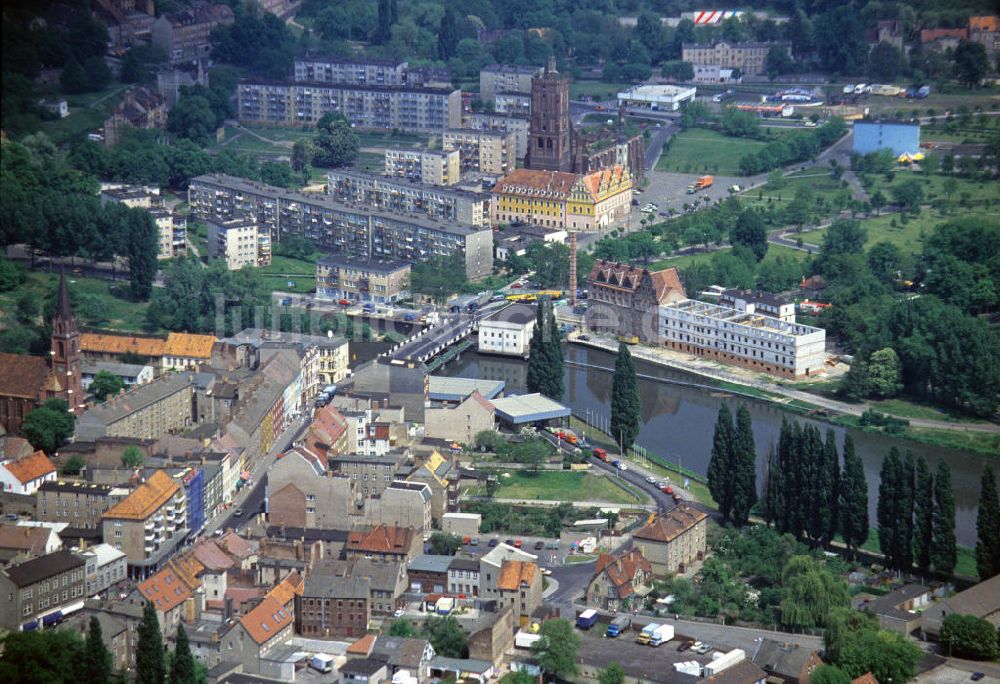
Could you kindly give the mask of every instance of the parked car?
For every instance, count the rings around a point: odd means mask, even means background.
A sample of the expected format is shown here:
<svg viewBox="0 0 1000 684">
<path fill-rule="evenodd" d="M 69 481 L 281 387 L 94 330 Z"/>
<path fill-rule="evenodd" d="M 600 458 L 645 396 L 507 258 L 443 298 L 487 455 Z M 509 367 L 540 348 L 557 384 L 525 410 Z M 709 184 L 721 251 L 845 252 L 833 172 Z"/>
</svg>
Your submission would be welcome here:
<svg viewBox="0 0 1000 684">
<path fill-rule="evenodd" d="M 494 538 L 489 541 L 488 546 L 491 548 L 496 547 L 498 544 L 498 539 Z"/>
<path fill-rule="evenodd" d="M 687 650 L 692 647 L 694 642 L 689 640 L 681 642 L 681 643 L 677 649 L 678 652 L 682 652 Z"/>
<path fill-rule="evenodd" d="M 679 494 L 675 493 L 672 496 L 673 500 L 676 504 L 681 502 L 681 498 Z"/>
<path fill-rule="evenodd" d="M 582 341 L 589 341 L 590 339 L 591 338 L 587 335 L 583 334 L 578 336 L 578 339 Z"/>
<path fill-rule="evenodd" d="M 235 517 L 242 517 L 244 513 L 244 508 L 240 507 L 236 509 L 235 513 Z"/>
<path fill-rule="evenodd" d="M 523 544 L 522 540 L 521 539 L 517 539 L 514 543 L 514 547 L 518 549 L 522 548 Z"/>
<path fill-rule="evenodd" d="M 645 478 L 647 483 L 654 484 L 656 483 L 656 478 L 651 476 L 649 476 Z"/>
<path fill-rule="evenodd" d="M 540 540 L 535 543 L 534 548 L 536 550 L 543 550 L 545 546 L 545 542 Z"/>
<path fill-rule="evenodd" d="M 504 543 L 509 546 L 515 546 L 515 543 L 513 539 L 506 539 Z"/>
<path fill-rule="evenodd" d="M 471 544 L 472 539 L 471 536 L 465 535 L 462 540 L 463 545 L 467 545 Z"/>
<path fill-rule="evenodd" d="M 694 649 L 698 653 L 703 655 L 707 653 L 711 650 L 711 645 L 704 643 Z"/>
<path fill-rule="evenodd" d="M 349 306 L 351 305 L 351 301 L 346 299 L 340 299 L 338 303 L 343 306 Z"/>
<path fill-rule="evenodd" d="M 471 546 L 478 546 L 479 544 L 479 538 L 477 537 L 473 537 L 470 543 Z"/>
<path fill-rule="evenodd" d="M 415 320 L 415 316 L 412 314 L 405 314 L 403 318 L 404 321 L 411 322 Z"/>
<path fill-rule="evenodd" d="M 394 617 L 398 618 L 403 616 L 405 612 L 403 608 L 397 608 L 394 612 Z"/>
</svg>

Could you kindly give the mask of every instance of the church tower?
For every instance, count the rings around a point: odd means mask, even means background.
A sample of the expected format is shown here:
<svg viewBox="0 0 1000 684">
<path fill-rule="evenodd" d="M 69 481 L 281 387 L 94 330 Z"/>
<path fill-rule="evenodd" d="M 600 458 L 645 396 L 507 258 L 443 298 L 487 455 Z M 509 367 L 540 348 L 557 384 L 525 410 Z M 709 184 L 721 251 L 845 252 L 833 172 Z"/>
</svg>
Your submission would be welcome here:
<svg viewBox="0 0 1000 684">
<path fill-rule="evenodd" d="M 70 302 L 65 273 L 61 273 L 57 301 L 57 312 L 52 324 L 51 350 L 52 372 L 56 385 L 61 391 L 61 398 L 66 400 L 71 413 L 78 413 L 84 402 L 84 393 L 82 387 L 80 349 L 80 336 Z"/>
<path fill-rule="evenodd" d="M 529 169 L 540 169 L 571 172 L 573 167 L 572 130 L 569 108 L 569 79 L 561 76 L 555 69 L 555 57 L 550 57 L 543 75 L 532 79 L 531 92 L 531 112 L 529 124 L 529 137 L 527 165 Z"/>
</svg>

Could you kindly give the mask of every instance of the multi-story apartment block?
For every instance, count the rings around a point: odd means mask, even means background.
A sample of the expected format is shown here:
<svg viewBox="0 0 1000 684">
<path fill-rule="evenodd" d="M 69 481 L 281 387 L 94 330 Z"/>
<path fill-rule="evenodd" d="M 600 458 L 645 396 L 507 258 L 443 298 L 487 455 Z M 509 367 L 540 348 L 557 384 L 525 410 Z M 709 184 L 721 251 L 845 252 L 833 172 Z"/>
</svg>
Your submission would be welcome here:
<svg viewBox="0 0 1000 684">
<path fill-rule="evenodd" d="M 651 271 L 624 264 L 597 260 L 588 278 L 589 290 L 588 309 L 586 315 L 586 325 L 588 329 L 648 343 L 656 343 L 658 339 L 660 306 L 683 300 L 686 296 L 676 268 Z"/>
<path fill-rule="evenodd" d="M 396 478 L 396 473 L 405 460 L 403 452 L 397 451 L 390 451 L 380 455 L 342 454 L 330 461 L 331 468 L 337 473 L 352 480 L 356 495 L 361 498 L 366 498 L 380 495 Z"/>
<path fill-rule="evenodd" d="M 682 60 L 696 65 L 716 65 L 723 68 L 738 69 L 745 75 L 759 75 L 766 73 L 765 62 L 767 54 L 772 47 L 778 47 L 787 51 L 790 58 L 791 54 L 790 42 L 735 42 L 718 41 L 706 44 L 684 43 L 682 47 Z"/>
<path fill-rule="evenodd" d="M 316 271 L 316 295 L 318 299 L 331 301 L 348 300 L 358 302 L 373 302 L 381 304 L 392 304 L 401 299 L 409 298 L 409 286 L 410 264 L 401 261 L 377 260 L 346 256 L 332 255 L 318 261 Z"/>
<path fill-rule="evenodd" d="M 627 220 L 631 208 L 632 180 L 624 166 L 616 166 L 582 175 L 559 171 L 518 169 L 501 178 L 493 189 L 492 222 L 494 226 L 510 223 L 526 223 L 547 227 L 578 231 L 602 230 Z"/>
<path fill-rule="evenodd" d="M 209 56 L 211 49 L 210 34 L 218 26 L 228 26 L 234 24 L 235 16 L 231 8 L 223 4 L 204 4 L 193 5 L 180 11 L 161 15 L 153 24 L 151 30 L 151 44 L 165 53 L 171 66 Z"/>
<path fill-rule="evenodd" d="M 321 561 L 307 571 L 303 594 L 295 599 L 295 626 L 298 633 L 307 637 L 360 637 L 366 633 L 371 615 L 371 598 L 368 583 L 363 578 L 344 576 L 332 561 Z"/>
<path fill-rule="evenodd" d="M 125 553 L 131 574 L 135 577 L 147 577 L 158 569 L 162 561 L 171 556 L 188 532 L 185 490 L 165 472 L 161 470 L 156 472 L 124 499 L 106 512 L 102 518 L 103 540 Z"/>
<path fill-rule="evenodd" d="M 521 160 L 527 156 L 530 121 L 528 116 L 522 116 L 506 114 L 485 112 L 483 113 L 473 113 L 464 117 L 462 127 L 480 130 L 505 132 L 513 134 L 515 138 L 516 157 Z"/>
<path fill-rule="evenodd" d="M 253 268 L 268 266 L 271 261 L 271 241 L 269 230 L 260 230 L 254 220 L 246 218 L 225 221 L 207 220 L 208 236 L 208 249 L 210 259 L 223 259 L 228 270 L 238 270 L 248 266 Z"/>
<path fill-rule="evenodd" d="M 85 560 L 68 550 L 61 550 L 50 554 L 25 561 L 0 570 L 0 631 L 29 631 L 52 625 L 68 613 L 82 609 L 85 596 Z"/>
<path fill-rule="evenodd" d="M 400 86 L 405 85 L 408 65 L 406 61 L 372 59 L 364 61 L 332 56 L 307 56 L 295 59 L 294 78 L 296 82 L 354 85 Z"/>
<path fill-rule="evenodd" d="M 120 203 L 131 208 L 142 208 L 147 210 L 154 219 L 158 229 L 159 239 L 158 259 L 166 259 L 181 256 L 186 253 L 186 217 L 177 216 L 165 207 L 158 188 L 143 186 L 112 184 L 105 184 L 100 191 L 100 199 L 102 206 L 108 202 Z"/>
<path fill-rule="evenodd" d="M 345 559 L 365 558 L 378 561 L 406 563 L 420 554 L 423 547 L 422 537 L 411 527 L 399 527 L 379 525 L 369 530 L 355 529 L 349 533 L 345 551 Z"/>
<path fill-rule="evenodd" d="M 460 179 L 460 152 L 456 149 L 438 150 L 389 148 L 384 153 L 384 169 L 385 175 L 414 182 L 438 186 L 455 185 Z"/>
<path fill-rule="evenodd" d="M 348 169 L 340 169 L 327 173 L 327 191 L 331 196 L 344 203 L 376 209 L 384 212 L 425 215 L 430 219 L 475 226 L 488 226 L 490 219 L 490 197 L 489 193 L 417 183 Z"/>
<path fill-rule="evenodd" d="M 746 311 L 692 300 L 684 300 L 659 306 L 659 341 L 668 348 L 698 355 L 772 374 L 793 378 L 806 377 L 823 371 L 825 367 L 825 330 L 754 313 L 752 304 Z"/>
<path fill-rule="evenodd" d="M 480 72 L 480 98 L 484 101 L 494 101 L 499 93 L 521 93 L 530 95 L 532 78 L 541 76 L 544 70 L 542 67 L 498 64 L 482 68 Z"/>
<path fill-rule="evenodd" d="M 428 531 L 432 529 L 432 519 L 431 492 L 429 487 L 423 483 L 396 480 L 390 483 L 382 492 L 377 509 L 377 518 L 372 519 L 382 524 L 417 528 L 422 531 Z"/>
<path fill-rule="evenodd" d="M 328 113 L 342 113 L 352 125 L 362 128 L 387 130 L 394 129 L 419 132 L 436 131 L 459 126 L 461 119 L 461 90 L 447 88 L 282 82 L 248 80 L 240 83 L 237 90 L 238 104 L 238 118 L 242 122 L 276 125 L 313 125 Z"/>
<path fill-rule="evenodd" d="M 517 92 L 501 92 L 496 94 L 494 111 L 498 114 L 513 116 L 518 116 L 529 117 L 531 110 L 531 98 L 530 93 L 528 94 Z"/>
<path fill-rule="evenodd" d="M 193 216 L 222 220 L 250 217 L 269 230 L 274 240 L 280 241 L 284 235 L 298 235 L 311 240 L 318 248 L 334 253 L 378 259 L 395 259 L 413 263 L 441 256 L 460 255 L 464 262 L 466 278 L 475 279 L 492 273 L 493 233 L 489 228 L 463 225 L 416 216 L 401 216 L 364 207 L 356 207 L 340 202 L 329 196 L 296 192 L 224 175 L 205 175 L 194 178 L 189 186 L 188 197 Z"/>
<path fill-rule="evenodd" d="M 682 503 L 669 511 L 659 514 L 646 526 L 636 531 L 633 536 L 633 545 L 650 564 L 654 576 L 660 578 L 677 573 L 684 573 L 693 561 L 702 559 L 707 550 L 707 526 L 708 516 L 703 512 L 687 504 Z"/>
<path fill-rule="evenodd" d="M 94 596 L 127 579 L 127 561 L 125 553 L 105 542 L 94 546 L 78 550 L 77 554 L 85 560 L 85 583 L 87 596 Z"/>
<path fill-rule="evenodd" d="M 166 434 L 177 432 L 192 425 L 195 414 L 193 403 L 194 394 L 192 378 L 187 373 L 165 375 L 151 383 L 135 386 L 126 393 L 114 397 L 84 412 L 77 421 L 76 434 L 78 439 L 91 441 L 99 437 L 112 436 L 155 440 Z"/>
<path fill-rule="evenodd" d="M 70 527 L 93 529 L 100 527 L 103 514 L 128 492 L 110 485 L 91 483 L 80 481 L 67 481 L 59 480 L 42 483 L 36 494 L 36 519 L 40 521 L 68 523 Z"/>
<path fill-rule="evenodd" d="M 473 129 L 448 129 L 443 133 L 442 146 L 443 150 L 458 150 L 460 154 L 460 167 L 462 172 L 471 171 L 497 175 L 503 175 L 513 170 L 516 166 L 516 143 L 514 134 L 495 131 L 484 131 Z"/>
<path fill-rule="evenodd" d="M 720 305 L 749 313 L 755 313 L 780 319 L 789 323 L 795 323 L 795 303 L 783 297 L 764 291 L 742 290 L 738 288 L 730 288 L 722 291 L 719 298 Z"/>
</svg>

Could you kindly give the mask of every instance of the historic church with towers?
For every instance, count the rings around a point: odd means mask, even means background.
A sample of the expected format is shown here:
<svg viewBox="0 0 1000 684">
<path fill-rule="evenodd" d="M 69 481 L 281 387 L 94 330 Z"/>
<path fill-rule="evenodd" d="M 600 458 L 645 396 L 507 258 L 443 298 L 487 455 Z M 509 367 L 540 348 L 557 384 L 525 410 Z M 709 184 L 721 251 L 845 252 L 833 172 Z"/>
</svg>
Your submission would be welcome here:
<svg viewBox="0 0 1000 684">
<path fill-rule="evenodd" d="M 0 353 L 0 423 L 9 434 L 19 434 L 22 423 L 29 413 L 49 399 L 61 399 L 66 401 L 71 413 L 80 413 L 84 407 L 85 394 L 82 387 L 80 334 L 72 308 L 66 278 L 63 272 L 59 282 L 56 314 L 52 321 L 52 331 L 48 358 L 30 355 Z"/>
<path fill-rule="evenodd" d="M 574 127 L 570 113 L 570 79 L 557 72 L 554 57 L 550 57 L 543 73 L 531 80 L 531 112 L 529 122 L 529 139 L 526 168 L 559 171 L 583 174 L 619 165 L 627 169 L 635 182 L 644 175 L 644 139 L 641 133 L 630 136 L 626 134 L 624 109 L 618 109 L 617 130 L 610 131 L 606 128 L 588 129 Z"/>
</svg>

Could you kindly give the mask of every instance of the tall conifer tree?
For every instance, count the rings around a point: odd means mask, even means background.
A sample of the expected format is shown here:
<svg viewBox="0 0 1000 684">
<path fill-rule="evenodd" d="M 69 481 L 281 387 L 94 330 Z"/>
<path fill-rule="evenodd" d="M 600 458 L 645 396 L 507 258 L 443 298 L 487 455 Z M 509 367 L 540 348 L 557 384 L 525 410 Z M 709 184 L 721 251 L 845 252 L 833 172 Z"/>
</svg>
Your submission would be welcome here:
<svg viewBox="0 0 1000 684">
<path fill-rule="evenodd" d="M 931 561 L 936 571 L 945 575 L 950 575 L 954 570 L 957 560 L 957 545 L 955 531 L 955 503 L 950 470 L 946 461 L 942 459 L 939 463 L 934 479 L 934 500 L 932 545 L 930 555 Z"/>
<path fill-rule="evenodd" d="M 733 504 L 732 515 L 734 523 L 739 526 L 747 525 L 750 511 L 757 500 L 756 491 L 756 450 L 752 428 L 752 422 L 749 412 L 745 406 L 741 404 L 737 411 L 734 440 L 734 452 L 731 457 L 734 471 L 733 486 Z"/>
<path fill-rule="evenodd" d="M 914 499 L 914 513 L 913 552 L 915 564 L 920 572 L 925 572 L 930 568 L 934 513 L 934 487 L 933 478 L 925 458 L 922 454 L 916 461 L 916 487 Z"/>
<path fill-rule="evenodd" d="M 913 564 L 913 547 L 915 476 L 915 460 L 912 452 L 907 451 L 902 461 L 899 481 L 900 501 L 897 541 L 899 552 L 900 570 L 909 570 Z"/>
<path fill-rule="evenodd" d="M 112 655 L 104 645 L 101 624 L 96 616 L 91 616 L 85 644 L 85 648 L 81 665 L 81 675 L 85 681 L 103 683 L 109 681 L 113 670 L 113 664 Z"/>
<path fill-rule="evenodd" d="M 170 684 L 196 684 L 197 678 L 194 659 L 184 625 L 180 624 L 178 628 L 170 675 Z"/>
<path fill-rule="evenodd" d="M 1000 498 L 998 498 L 997 484 L 992 464 L 986 464 L 981 480 L 981 489 L 977 519 L 977 534 L 976 555 L 977 569 L 980 581 L 985 580 L 1000 573 Z"/>
<path fill-rule="evenodd" d="M 710 461 L 707 472 L 708 485 L 712 496 L 718 505 L 723 517 L 724 523 L 730 519 L 733 511 L 733 502 L 734 482 L 736 475 L 736 469 L 733 461 L 735 437 L 735 430 L 731 413 L 727 403 L 723 402 L 720 407 L 714 432 Z"/>
<path fill-rule="evenodd" d="M 853 441 L 850 435 L 845 435 L 843 450 L 844 465 L 840 491 L 839 520 L 841 533 L 851 556 L 867 540 L 869 529 L 868 500 L 868 487 L 861 458 L 855 452 Z"/>
<path fill-rule="evenodd" d="M 897 539 L 898 529 L 900 486 L 898 482 L 900 476 L 901 464 L 899 453 L 896 447 L 892 447 L 887 458 L 883 462 L 880 473 L 880 480 L 878 493 L 877 516 L 880 549 L 886 560 L 886 566 L 895 569 L 899 568 L 899 549 Z"/>
<path fill-rule="evenodd" d="M 633 444 L 639 432 L 641 417 L 641 405 L 638 386 L 634 366 L 627 345 L 620 342 L 614 372 L 612 390 L 610 426 L 612 437 L 618 441 L 623 453 Z"/>
<path fill-rule="evenodd" d="M 166 671 L 163 646 L 163 640 L 156 612 L 152 602 L 146 601 L 144 605 L 142 621 L 139 626 L 136 656 L 136 684 L 164 684 L 166 677 Z"/>
<path fill-rule="evenodd" d="M 782 506 L 783 473 L 778 449 L 772 446 L 767 459 L 762 506 L 762 513 L 765 521 L 769 526 L 773 524 L 778 529 Z M 786 427 L 783 423 L 782 430 Z"/>
</svg>

